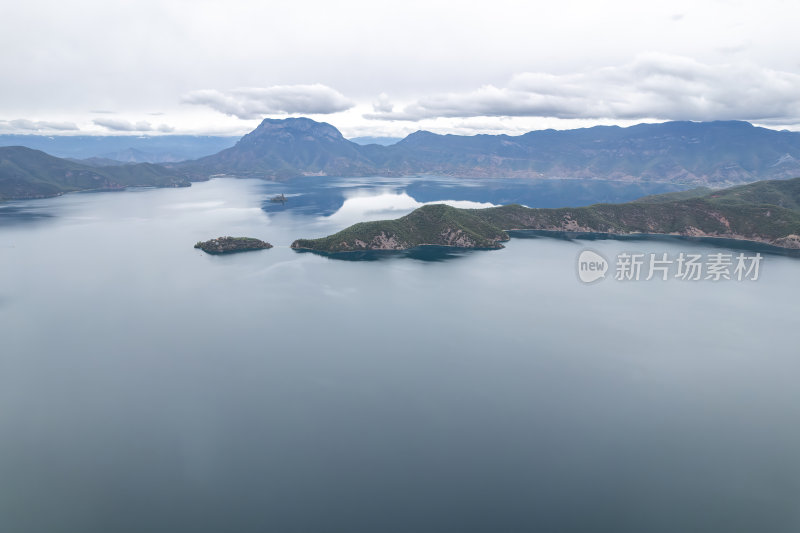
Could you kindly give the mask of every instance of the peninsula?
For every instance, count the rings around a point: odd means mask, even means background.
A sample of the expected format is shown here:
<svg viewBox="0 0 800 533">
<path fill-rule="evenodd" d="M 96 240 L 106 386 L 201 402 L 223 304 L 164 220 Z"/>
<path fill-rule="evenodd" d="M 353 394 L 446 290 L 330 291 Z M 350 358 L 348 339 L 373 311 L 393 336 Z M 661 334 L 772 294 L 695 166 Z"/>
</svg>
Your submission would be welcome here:
<svg viewBox="0 0 800 533">
<path fill-rule="evenodd" d="M 503 248 L 501 242 L 509 240 L 508 234 L 483 216 L 480 210 L 459 209 L 442 204 L 434 204 L 421 207 L 400 219 L 359 223 L 328 237 L 313 240 L 303 239 L 294 241 L 290 247 L 330 253 L 369 250 L 402 250 L 427 245 L 452 246 L 462 248 L 477 248 L 490 249 Z"/>
<path fill-rule="evenodd" d="M 463 248 L 503 248 L 500 243 L 509 239 L 508 230 L 542 230 L 583 233 L 599 233 L 616 235 L 659 234 L 698 237 L 712 237 L 752 241 L 785 248 L 800 249 L 800 177 L 795 179 L 765 181 L 716 191 L 705 188 L 645 197 L 633 202 L 618 204 L 599 204 L 575 208 L 537 209 L 515 204 L 483 209 L 460 209 L 441 204 L 426 205 L 399 219 L 355 224 L 335 234 L 320 239 L 301 239 L 294 241 L 291 248 L 327 253 L 373 250 L 402 250 L 425 245 L 452 246 Z"/>
<path fill-rule="evenodd" d="M 249 251 L 264 249 L 268 249 L 273 247 L 270 243 L 253 238 L 245 237 L 236 237 L 227 236 L 220 237 L 206 241 L 196 243 L 194 247 L 200 249 L 209 254 L 225 254 Z"/>
</svg>

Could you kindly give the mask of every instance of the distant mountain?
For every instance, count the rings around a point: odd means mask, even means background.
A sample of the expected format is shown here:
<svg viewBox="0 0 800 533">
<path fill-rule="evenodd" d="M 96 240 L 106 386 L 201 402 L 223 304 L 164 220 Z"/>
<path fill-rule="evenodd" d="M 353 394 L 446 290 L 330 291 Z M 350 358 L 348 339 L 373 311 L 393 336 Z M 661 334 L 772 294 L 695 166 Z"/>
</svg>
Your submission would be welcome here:
<svg viewBox="0 0 800 533">
<path fill-rule="evenodd" d="M 597 127 L 565 131 L 547 130 L 530 132 L 520 136 L 494 135 L 479 135 L 468 137 L 418 132 L 409 136 L 398 144 L 381 151 L 373 150 L 373 158 L 380 167 L 403 168 L 410 171 L 476 176 L 495 176 L 593 178 L 620 180 L 666 181 L 719 186 L 768 178 L 786 178 L 800 176 L 800 133 L 782 132 L 754 127 L 746 122 L 669 122 L 661 124 L 643 124 L 626 128 L 614 127 Z"/>
<path fill-rule="evenodd" d="M 127 164 L 117 160 L 99 157 L 93 157 L 85 159 L 69 158 L 63 158 L 66 160 L 76 163 L 94 167 L 111 166 L 119 166 Z"/>
<path fill-rule="evenodd" d="M 0 200 L 48 197 L 79 190 L 107 190 L 120 189 L 130 186 L 144 186 L 173 187 L 190 185 L 189 180 L 177 171 L 147 163 L 111 166 L 91 166 L 64 159 L 54 157 L 40 151 L 18 146 L 19 147 L 0 147 Z"/>
<path fill-rule="evenodd" d="M 766 181 L 715 191 L 704 189 L 653 196 L 623 204 L 598 204 L 579 208 L 534 209 L 515 204 L 483 209 L 460 209 L 440 204 L 426 205 L 399 219 L 359 223 L 330 236 L 318 239 L 299 239 L 291 247 L 325 253 L 355 252 L 369 250 L 402 250 L 424 245 L 452 246 L 466 248 L 500 248 L 509 237 L 506 231 L 524 229 L 584 233 L 600 233 L 621 235 L 640 234 L 666 234 L 699 237 L 717 237 L 758 242 L 791 249 L 800 249 L 800 179 Z"/>
<path fill-rule="evenodd" d="M 130 147 L 123 150 L 113 152 L 109 152 L 102 155 L 100 159 L 107 159 L 124 163 L 138 163 L 142 162 L 157 163 L 175 162 L 187 159 L 179 155 L 181 152 L 170 151 L 165 147 L 160 150 L 156 147 L 156 151 L 145 151 Z"/>
<path fill-rule="evenodd" d="M 326 123 L 321 123 L 305 118 L 290 118 L 282 120 L 265 119 L 255 130 L 241 138 L 233 147 L 196 161 L 183 163 L 175 166 L 201 174 L 230 174 L 281 179 L 305 175 L 367 175 L 374 172 L 374 164 L 362 151 L 360 146 L 345 139 L 336 128 Z"/>
<path fill-rule="evenodd" d="M 659 124 L 642 124 L 626 128 L 605 126 L 564 131 L 550 130 L 535 131 L 519 136 L 497 135 L 455 136 L 419 131 L 392 145 L 359 145 L 346 139 L 331 125 L 302 118 L 268 119 L 234 146 L 215 155 L 179 165 L 191 169 L 201 179 L 215 173 L 282 179 L 306 175 L 400 175 L 425 173 L 469 177 L 508 177 L 601 179 L 635 181 L 659 181 L 720 187 L 764 179 L 781 179 L 800 176 L 800 133 L 765 129 L 743 122 L 670 122 Z"/>
<path fill-rule="evenodd" d="M 362 145 L 375 144 L 384 146 L 388 146 L 396 143 L 402 140 L 402 137 L 378 137 L 364 136 L 362 137 L 358 137 L 350 138 L 349 140 L 357 144 Z"/>
<path fill-rule="evenodd" d="M 265 119 L 257 128 L 234 143 L 232 138 L 183 136 L 55 137 L 0 135 L 0 144 L 22 139 L 19 144 L 82 160 L 74 163 L 96 168 L 116 166 L 119 162 L 158 162 L 171 173 L 200 181 L 219 174 L 280 180 L 313 175 L 342 176 L 392 176 L 431 174 L 460 177 L 500 177 L 598 179 L 637 182 L 665 182 L 716 188 L 767 179 L 784 179 L 800 176 L 800 133 L 755 127 L 745 122 L 672 122 L 626 127 L 604 126 L 563 131 L 551 130 L 533 131 L 520 136 L 496 135 L 457 136 L 418 131 L 391 145 L 361 144 L 345 139 L 334 126 L 305 118 Z"/>
<path fill-rule="evenodd" d="M 142 135 L 96 136 L 61 136 L 15 135 L 0 135 L 0 146 L 21 146 L 43 151 L 56 157 L 80 159 L 99 158 L 107 158 L 122 162 L 148 162 L 152 163 L 173 162 L 195 159 L 218 152 L 233 145 L 237 141 L 236 137 L 175 135 L 146 136 Z"/>
</svg>

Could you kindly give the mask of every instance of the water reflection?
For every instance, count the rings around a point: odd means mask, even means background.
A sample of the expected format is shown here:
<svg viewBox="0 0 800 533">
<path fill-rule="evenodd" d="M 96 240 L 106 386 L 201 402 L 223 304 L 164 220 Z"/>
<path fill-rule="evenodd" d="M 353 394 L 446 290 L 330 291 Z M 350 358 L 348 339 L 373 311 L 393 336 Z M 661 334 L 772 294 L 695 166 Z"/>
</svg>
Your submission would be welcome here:
<svg viewBox="0 0 800 533">
<path fill-rule="evenodd" d="M 46 220 L 52 218 L 53 214 L 48 212 L 41 206 L 29 201 L 31 203 L 21 202 L 16 202 L 5 204 L 0 204 L 0 226 L 8 226 Z"/>
<path fill-rule="evenodd" d="M 342 228 L 323 213 L 294 209 L 267 213 L 260 207 L 287 184 L 227 179 L 176 189 L 68 196 L 19 204 L 54 216 L 51 223 L 2 227 L 0 262 L 0 532 L 322 531 L 381 532 L 611 531 L 621 533 L 696 531 L 798 531 L 800 444 L 797 337 L 798 261 L 771 256 L 758 283 L 605 283 L 584 287 L 575 276 L 576 241 L 512 239 L 503 250 L 470 252 L 428 247 L 397 254 L 378 253 L 368 262 L 336 261 L 287 248 L 306 232 L 323 236 Z M 275 249 L 220 258 L 192 249 L 195 242 L 222 234 L 249 235 L 273 242 Z M 443 199 L 470 200 L 464 188 L 441 183 L 433 199 L 407 186 L 388 189 L 421 202 Z M 622 251 L 651 252 L 653 245 L 607 239 L 592 245 L 609 259 Z M 363 186 L 331 191 L 331 215 Z M 685 244 L 663 242 L 657 248 L 675 255 Z M 501 203 L 491 194 L 479 201 Z"/>
<path fill-rule="evenodd" d="M 518 203 L 532 207 L 550 207 L 579 206 L 602 202 L 612 203 L 630 201 L 642 196 L 685 189 L 680 185 L 657 183 L 628 183 L 598 180 L 572 180 L 474 179 L 428 176 L 397 178 L 347 178 L 309 177 L 283 182 L 248 180 L 248 190 L 255 195 L 260 209 L 268 213 L 291 212 L 302 215 L 312 215 L 357 222 L 356 217 L 363 216 L 362 220 L 372 220 L 378 218 L 395 218 L 427 203 L 445 202 L 458 207 L 481 207 Z M 102 195 L 106 198 L 117 196 L 124 203 L 129 196 L 119 196 L 121 191 L 113 192 L 94 192 L 72 193 L 52 201 L 30 200 L 0 203 L 0 225 L 27 223 L 56 216 L 56 209 L 66 213 L 72 209 L 78 209 L 90 196 Z M 178 202 L 168 207 L 177 211 L 222 208 L 222 201 L 218 198 L 208 198 L 197 202 Z M 153 188 L 131 188 L 128 193 L 150 194 Z M 286 203 L 270 202 L 270 198 L 283 193 L 287 199 Z M 376 197 L 370 200 L 362 199 L 369 196 Z"/>
<path fill-rule="evenodd" d="M 343 178 L 309 177 L 282 183 L 264 182 L 264 190 L 268 195 L 285 194 L 289 200 L 284 204 L 270 202 L 268 197 L 263 198 L 262 209 L 268 212 L 294 211 L 329 216 L 339 210 L 348 198 L 370 191 L 399 195 L 405 194 L 421 204 L 446 200 L 457 202 L 471 202 L 496 205 L 515 203 L 542 208 L 589 205 L 595 203 L 616 203 L 630 201 L 647 195 L 684 190 L 686 186 L 661 183 L 631 183 L 597 180 L 533 180 L 504 178 L 500 179 L 474 179 L 428 176 L 398 178 Z"/>
<path fill-rule="evenodd" d="M 393 219 L 398 218 L 424 205 L 435 203 L 441 203 L 460 208 L 483 208 L 494 207 L 494 204 L 487 202 L 477 202 L 465 200 L 454 200 L 442 198 L 432 202 L 420 202 L 406 192 L 396 192 L 390 189 L 358 189 L 349 193 L 339 209 L 325 218 L 335 223 L 345 223 L 349 225 L 364 221 Z"/>
<path fill-rule="evenodd" d="M 513 238 L 526 239 L 549 238 L 570 241 L 599 241 L 608 240 L 642 242 L 662 242 L 674 244 L 687 244 L 692 247 L 705 248 L 719 248 L 729 250 L 739 250 L 791 257 L 800 257 L 800 250 L 789 249 L 758 242 L 712 237 L 699 237 L 675 235 L 653 234 L 644 234 L 622 235 L 603 233 L 596 233 L 561 231 L 543 230 L 511 230 L 507 233 Z"/>
</svg>

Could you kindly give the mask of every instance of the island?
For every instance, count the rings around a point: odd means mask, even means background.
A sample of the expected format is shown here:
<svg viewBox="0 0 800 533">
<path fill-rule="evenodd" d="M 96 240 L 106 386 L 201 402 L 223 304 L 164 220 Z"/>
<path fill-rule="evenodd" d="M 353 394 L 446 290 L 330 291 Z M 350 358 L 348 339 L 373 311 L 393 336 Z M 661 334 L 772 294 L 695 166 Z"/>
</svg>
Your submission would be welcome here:
<svg viewBox="0 0 800 533">
<path fill-rule="evenodd" d="M 270 243 L 253 238 L 225 236 L 194 244 L 194 248 L 200 249 L 209 254 L 226 254 L 264 249 L 268 249 L 273 247 Z"/>
<path fill-rule="evenodd" d="M 426 245 L 484 249 L 502 248 L 511 230 L 537 230 L 559 232 L 618 235 L 657 234 L 693 237 L 712 237 L 756 242 L 784 248 L 800 249 L 800 178 L 786 180 L 774 180 L 717 190 L 705 188 L 645 197 L 635 201 L 621 204 L 597 204 L 585 207 L 546 209 L 530 208 L 515 204 L 483 209 L 460 209 L 441 204 L 426 205 L 399 219 L 359 223 L 330 236 L 316 239 L 298 239 L 291 244 L 293 249 L 329 254 L 370 250 L 403 250 Z"/>
</svg>

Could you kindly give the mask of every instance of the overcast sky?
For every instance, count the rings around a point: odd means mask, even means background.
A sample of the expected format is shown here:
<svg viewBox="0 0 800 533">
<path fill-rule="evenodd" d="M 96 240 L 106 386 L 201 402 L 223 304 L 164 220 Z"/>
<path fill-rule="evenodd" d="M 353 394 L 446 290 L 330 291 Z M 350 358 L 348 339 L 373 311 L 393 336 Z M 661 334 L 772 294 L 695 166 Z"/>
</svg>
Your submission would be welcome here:
<svg viewBox="0 0 800 533">
<path fill-rule="evenodd" d="M 600 124 L 626 125 L 645 121 L 739 119 L 771 127 L 800 130 L 800 1 L 779 0 L 609 1 L 548 1 L 494 0 L 490 2 L 382 1 L 292 2 L 137 0 L 133 1 L 95 0 L 3 2 L 0 12 L 0 133 L 80 134 L 143 133 L 241 134 L 253 129 L 263 117 L 307 116 L 333 124 L 349 137 L 364 135 L 401 136 L 422 128 L 443 133 L 519 133 L 543 127 L 568 128 Z"/>
</svg>

